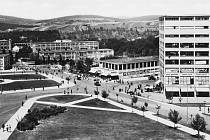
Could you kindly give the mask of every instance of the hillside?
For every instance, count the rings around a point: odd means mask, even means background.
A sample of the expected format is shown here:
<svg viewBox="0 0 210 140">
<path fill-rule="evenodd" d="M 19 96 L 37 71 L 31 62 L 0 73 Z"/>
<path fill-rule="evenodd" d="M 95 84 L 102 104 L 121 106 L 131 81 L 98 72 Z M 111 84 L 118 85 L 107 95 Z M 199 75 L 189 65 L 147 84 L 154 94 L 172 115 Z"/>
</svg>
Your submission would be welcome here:
<svg viewBox="0 0 210 140">
<path fill-rule="evenodd" d="M 0 23 L 11 24 L 26 25 L 30 25 L 35 23 L 37 21 L 32 19 L 31 19 L 17 18 L 19 17 L 8 16 L 0 15 Z"/>
<path fill-rule="evenodd" d="M 7 16 L 1 16 L 0 22 L 0 26 L 2 24 L 2 28 L 0 27 L 0 31 L 8 31 L 7 29 L 21 30 L 40 31 L 56 30 L 60 32 L 61 38 L 68 39 L 82 40 L 93 39 L 124 38 L 131 40 L 145 36 L 145 31 L 150 32 L 149 35 L 157 34 L 158 28 L 158 15 L 153 15 L 134 18 L 121 19 L 121 18 L 106 17 L 97 15 L 76 15 L 72 16 L 68 16 L 50 19 L 42 20 L 35 20 L 19 18 Z M 151 33 L 154 32 L 156 33 Z"/>
<path fill-rule="evenodd" d="M 156 21 L 160 19 L 158 18 L 162 15 L 149 15 L 145 16 L 137 17 L 132 18 L 128 18 L 127 20 L 132 21 Z"/>
</svg>

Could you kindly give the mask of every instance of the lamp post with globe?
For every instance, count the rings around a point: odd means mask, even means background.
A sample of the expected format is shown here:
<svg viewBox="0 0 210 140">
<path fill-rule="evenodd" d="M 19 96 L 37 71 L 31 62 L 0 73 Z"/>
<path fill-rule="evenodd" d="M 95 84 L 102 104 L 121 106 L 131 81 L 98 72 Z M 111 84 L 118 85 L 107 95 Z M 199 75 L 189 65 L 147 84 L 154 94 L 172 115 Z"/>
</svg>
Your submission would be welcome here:
<svg viewBox="0 0 210 140">
<path fill-rule="evenodd" d="M 12 50 L 14 53 L 15 51 L 15 63 L 17 60 L 17 53 L 18 53 L 20 48 L 18 46 L 14 46 Z M 15 72 L 15 69 L 14 70 Z"/>
</svg>

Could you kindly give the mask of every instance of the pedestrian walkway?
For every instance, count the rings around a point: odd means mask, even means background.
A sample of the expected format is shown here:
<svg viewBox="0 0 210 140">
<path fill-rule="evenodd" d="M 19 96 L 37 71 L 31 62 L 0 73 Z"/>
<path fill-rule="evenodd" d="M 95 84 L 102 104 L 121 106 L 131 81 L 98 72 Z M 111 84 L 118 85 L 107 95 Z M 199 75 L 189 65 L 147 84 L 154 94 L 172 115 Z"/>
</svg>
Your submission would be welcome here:
<svg viewBox="0 0 210 140">
<path fill-rule="evenodd" d="M 15 129 L 17 125 L 18 121 L 20 121 L 27 113 L 29 108 L 30 109 L 34 103 L 40 103 L 49 105 L 50 104 L 60 106 L 64 106 L 80 108 L 97 110 L 110 111 L 120 112 L 129 113 L 134 113 L 140 115 L 158 122 L 170 127 L 173 127 L 174 124 L 170 121 L 157 116 L 153 112 L 147 111 L 144 112 L 130 107 L 117 102 L 115 102 L 109 99 L 106 99 L 107 102 L 118 107 L 125 109 L 126 110 L 114 109 L 102 108 L 85 106 L 75 105 L 74 104 L 81 102 L 82 102 L 96 98 L 97 98 L 101 100 L 105 100 L 101 97 L 99 96 L 98 98 L 96 95 L 92 95 L 92 97 L 87 98 L 74 101 L 67 103 L 59 103 L 49 102 L 37 101 L 38 99 L 53 96 L 62 95 L 66 96 L 63 94 L 55 94 L 51 95 L 44 95 L 28 99 L 25 103 L 9 120 L 5 125 L 11 125 L 11 132 L 3 132 L 1 128 L 0 133 L 0 140 L 7 140 L 12 133 Z M 191 128 L 178 124 L 177 125 L 177 129 L 190 134 L 193 135 L 197 134 L 197 131 L 196 131 Z M 200 134 L 204 136 L 206 140 L 210 140 L 210 135 L 202 132 Z M 89 96 L 91 95 L 84 94 L 80 94 L 80 95 Z M 79 94 L 71 94 L 73 95 L 77 95 Z"/>
</svg>

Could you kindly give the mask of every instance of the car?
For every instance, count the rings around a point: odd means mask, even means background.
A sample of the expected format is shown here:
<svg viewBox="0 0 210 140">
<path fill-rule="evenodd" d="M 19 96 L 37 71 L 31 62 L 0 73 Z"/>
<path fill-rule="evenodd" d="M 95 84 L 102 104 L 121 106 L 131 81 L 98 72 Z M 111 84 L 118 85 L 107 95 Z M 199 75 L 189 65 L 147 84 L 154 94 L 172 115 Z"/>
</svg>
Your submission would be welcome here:
<svg viewBox="0 0 210 140">
<path fill-rule="evenodd" d="M 153 86 L 151 86 L 147 84 L 144 88 L 146 92 L 152 92 L 153 90 Z"/>
</svg>

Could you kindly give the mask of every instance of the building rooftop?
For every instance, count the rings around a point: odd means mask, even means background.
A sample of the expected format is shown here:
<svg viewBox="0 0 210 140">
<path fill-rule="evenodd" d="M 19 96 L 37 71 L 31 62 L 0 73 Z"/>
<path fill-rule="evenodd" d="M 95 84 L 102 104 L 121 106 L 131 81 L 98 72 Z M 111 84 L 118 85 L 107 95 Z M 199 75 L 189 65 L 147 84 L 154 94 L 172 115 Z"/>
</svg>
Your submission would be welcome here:
<svg viewBox="0 0 210 140">
<path fill-rule="evenodd" d="M 163 15 L 159 17 L 210 17 L 210 15 L 200 14 L 184 14 L 182 15 Z"/>
<path fill-rule="evenodd" d="M 135 63 L 143 62 L 154 61 L 158 61 L 158 56 L 148 56 L 146 57 L 141 57 L 129 58 L 125 58 L 113 59 L 101 60 L 101 62 L 112 63 L 116 64 L 120 64 Z"/>
</svg>

